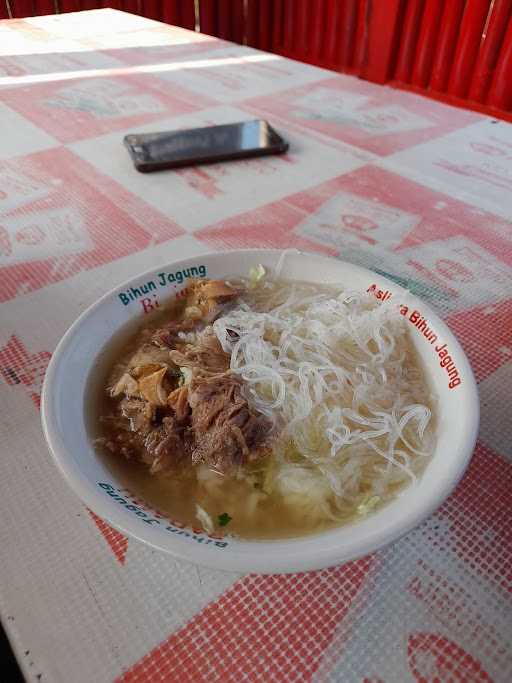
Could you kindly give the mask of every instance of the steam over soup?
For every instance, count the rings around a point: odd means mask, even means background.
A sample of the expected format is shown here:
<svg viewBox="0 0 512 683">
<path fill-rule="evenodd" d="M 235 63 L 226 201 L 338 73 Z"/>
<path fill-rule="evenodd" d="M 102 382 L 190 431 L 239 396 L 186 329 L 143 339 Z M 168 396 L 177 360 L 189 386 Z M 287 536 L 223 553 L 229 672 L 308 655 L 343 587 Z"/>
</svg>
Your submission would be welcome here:
<svg viewBox="0 0 512 683">
<path fill-rule="evenodd" d="M 307 534 L 362 517 L 391 500 L 403 486 L 413 483 L 423 470 L 434 445 L 431 412 L 433 398 L 402 317 L 394 304 L 377 302 L 371 295 L 348 292 L 339 287 L 270 279 L 259 266 L 247 281 L 190 280 L 186 294 L 127 340 L 104 381 L 98 443 L 110 466 L 129 488 L 159 510 L 191 526 L 201 525 L 207 532 L 222 529 L 245 538 L 275 538 Z"/>
</svg>

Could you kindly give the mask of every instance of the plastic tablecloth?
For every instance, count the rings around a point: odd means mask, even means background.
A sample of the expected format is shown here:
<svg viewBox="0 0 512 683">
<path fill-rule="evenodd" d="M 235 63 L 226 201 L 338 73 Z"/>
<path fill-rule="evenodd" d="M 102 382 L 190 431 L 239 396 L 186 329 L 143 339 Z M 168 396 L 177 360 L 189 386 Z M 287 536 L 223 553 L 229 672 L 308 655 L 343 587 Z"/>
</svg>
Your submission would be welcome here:
<svg viewBox="0 0 512 683">
<path fill-rule="evenodd" d="M 512 129 L 509 124 L 423 98 L 112 10 L 0 22 L 0 424 L 0 614 L 27 680 L 69 683 L 300 681 L 359 683 L 512 681 L 512 406 Z M 482 411 L 480 438 L 469 469 L 450 499 L 422 525 L 389 548 L 343 566 L 296 575 L 241 575 L 204 569 L 176 561 L 118 533 L 84 507 L 60 477 L 46 448 L 39 420 L 40 386 L 53 349 L 76 316 L 110 287 L 154 265 L 208 251 L 252 246 L 292 247 L 324 253 L 368 267 L 409 288 L 437 310 L 463 343 L 479 383 Z M 166 130 L 250 119 L 267 118 L 290 142 L 289 154 L 143 176 L 134 170 L 121 140 L 127 132 Z"/>
</svg>

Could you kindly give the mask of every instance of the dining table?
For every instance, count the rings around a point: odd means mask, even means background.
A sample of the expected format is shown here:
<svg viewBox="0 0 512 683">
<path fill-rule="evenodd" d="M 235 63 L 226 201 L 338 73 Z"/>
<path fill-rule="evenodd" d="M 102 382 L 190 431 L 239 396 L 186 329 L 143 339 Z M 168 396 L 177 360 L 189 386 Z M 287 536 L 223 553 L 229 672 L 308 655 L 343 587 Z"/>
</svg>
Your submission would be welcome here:
<svg viewBox="0 0 512 683">
<path fill-rule="evenodd" d="M 100 10 L 0 21 L 0 618 L 25 679 L 43 683 L 295 683 L 509 683 L 512 675 L 512 127 L 507 122 L 398 89 L 369 82 L 117 10 Z M 410 533 L 372 555 L 322 570 L 288 574 L 238 574 L 191 565 L 124 535 L 83 505 L 59 473 L 45 443 L 39 415 L 44 371 L 61 336 L 87 307 L 118 284 L 156 266 L 210 252 L 254 247 L 311 251 L 365 267 L 408 289 L 438 313 L 459 339 L 471 363 L 479 387 L 481 419 L 477 446 L 462 480 L 442 506 Z M 290 145 L 286 154 L 147 173 L 137 172 L 122 141 L 126 134 L 175 130 L 252 120 L 266 119 Z"/>
</svg>

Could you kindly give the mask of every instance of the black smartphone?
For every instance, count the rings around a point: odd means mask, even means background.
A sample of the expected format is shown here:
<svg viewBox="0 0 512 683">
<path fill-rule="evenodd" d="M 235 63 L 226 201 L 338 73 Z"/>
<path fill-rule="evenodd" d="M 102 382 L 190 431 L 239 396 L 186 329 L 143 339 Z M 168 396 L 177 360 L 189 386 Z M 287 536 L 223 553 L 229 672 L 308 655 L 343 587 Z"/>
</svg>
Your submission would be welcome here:
<svg viewBox="0 0 512 683">
<path fill-rule="evenodd" d="M 282 153 L 287 151 L 288 145 L 272 127 L 265 120 L 252 120 L 252 121 L 157 133 L 137 134 L 129 134 L 124 137 L 124 142 L 138 171 L 147 172 L 226 160 Z"/>
</svg>

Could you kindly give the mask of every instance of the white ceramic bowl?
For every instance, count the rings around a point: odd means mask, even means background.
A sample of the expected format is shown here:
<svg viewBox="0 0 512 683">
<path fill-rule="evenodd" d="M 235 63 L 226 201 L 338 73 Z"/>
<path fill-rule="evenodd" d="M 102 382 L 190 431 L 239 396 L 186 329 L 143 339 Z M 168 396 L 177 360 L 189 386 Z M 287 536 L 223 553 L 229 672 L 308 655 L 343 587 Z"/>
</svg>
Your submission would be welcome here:
<svg viewBox="0 0 512 683">
<path fill-rule="evenodd" d="M 392 503 L 365 519 L 337 529 L 301 538 L 273 541 L 250 541 L 216 538 L 155 514 L 150 507 L 135 503 L 94 451 L 88 432 L 87 397 L 88 381 L 102 353 L 114 334 L 129 321 L 142 315 L 141 298 L 135 298 L 145 285 L 150 299 L 155 294 L 162 303 L 184 288 L 187 274 L 218 278 L 247 274 L 250 267 L 260 263 L 269 268 L 274 268 L 283 252 L 270 250 L 240 250 L 185 259 L 144 273 L 108 293 L 81 315 L 66 333 L 55 351 L 45 378 L 42 403 L 42 418 L 45 435 L 56 463 L 71 487 L 89 508 L 119 530 L 175 557 L 214 568 L 245 572 L 286 572 L 310 570 L 337 564 L 365 555 L 399 538 L 431 514 L 445 499 L 457 484 L 468 464 L 475 444 L 479 418 L 479 408 L 476 384 L 468 361 L 458 342 L 448 328 L 425 304 L 397 285 L 367 270 L 336 260 L 294 251 L 286 253 L 282 273 L 283 277 L 321 283 L 341 283 L 348 288 L 362 291 L 371 290 L 377 298 L 391 298 L 409 308 L 405 314 L 410 323 L 411 335 L 439 400 L 437 408 L 437 440 L 434 454 L 422 478 L 416 486 L 408 488 Z M 447 350 L 455 365 L 460 383 L 452 376 L 452 383 L 439 354 Z M 432 335 L 428 338 L 420 318 L 424 318 Z"/>
</svg>

